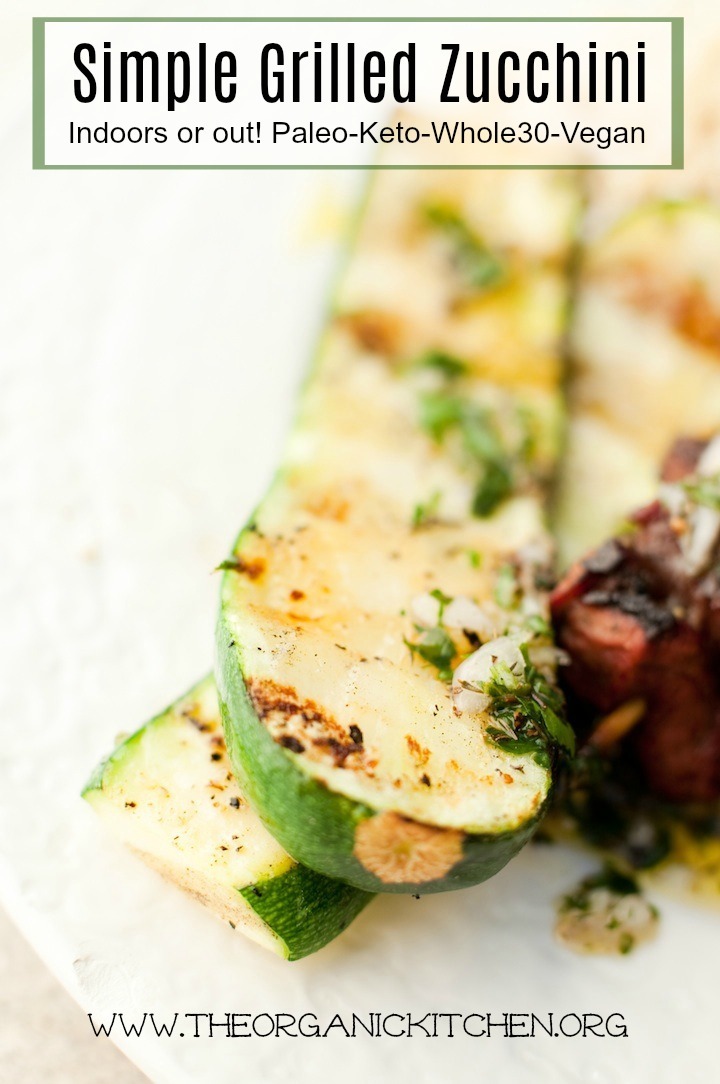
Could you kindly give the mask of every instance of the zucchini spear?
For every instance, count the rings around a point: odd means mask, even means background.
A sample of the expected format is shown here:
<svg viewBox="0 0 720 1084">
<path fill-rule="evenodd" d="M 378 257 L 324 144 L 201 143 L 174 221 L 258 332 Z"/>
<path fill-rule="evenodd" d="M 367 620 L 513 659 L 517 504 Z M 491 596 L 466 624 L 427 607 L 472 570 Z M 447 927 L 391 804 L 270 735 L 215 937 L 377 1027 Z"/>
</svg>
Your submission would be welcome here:
<svg viewBox="0 0 720 1084">
<path fill-rule="evenodd" d="M 209 677 L 127 739 L 98 767 L 82 794 L 115 835 L 133 848 L 146 862 L 179 885 L 252 940 L 292 961 L 316 951 L 339 934 L 372 898 L 368 894 L 330 880 L 295 863 L 265 830 L 232 776 L 224 744 L 214 681 Z"/>
<path fill-rule="evenodd" d="M 582 259 L 571 336 L 573 378 L 571 382 L 569 435 L 562 466 L 555 527 L 564 566 L 618 531 L 628 511 L 654 498 L 658 467 L 673 441 L 679 436 L 709 438 L 720 426 L 720 208 L 708 201 L 698 199 L 681 202 L 652 201 L 631 212 L 585 251 Z"/>
<path fill-rule="evenodd" d="M 548 489 L 555 468 L 561 431 L 560 350 L 567 305 L 567 265 L 580 203 L 575 179 L 568 174 L 387 172 L 376 176 L 301 406 L 283 467 L 225 565 L 217 636 L 219 689 L 228 749 L 241 786 L 273 835 L 299 862 L 368 891 L 427 892 L 466 887 L 492 876 L 525 844 L 546 808 L 558 760 L 574 746 L 556 689 L 544 585 L 553 550 L 544 524 Z"/>
</svg>

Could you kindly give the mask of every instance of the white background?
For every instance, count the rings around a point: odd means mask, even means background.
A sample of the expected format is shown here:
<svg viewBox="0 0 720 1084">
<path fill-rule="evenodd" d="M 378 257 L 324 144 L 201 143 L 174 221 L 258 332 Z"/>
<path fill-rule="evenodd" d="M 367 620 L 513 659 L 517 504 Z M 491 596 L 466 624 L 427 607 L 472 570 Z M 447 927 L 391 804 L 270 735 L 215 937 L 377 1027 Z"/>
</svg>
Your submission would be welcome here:
<svg viewBox="0 0 720 1084">
<path fill-rule="evenodd" d="M 299 23 L 51 23 L 46 24 L 46 159 L 47 163 L 142 164 L 272 164 L 351 165 L 371 161 L 379 148 L 353 137 L 342 143 L 294 143 L 288 138 L 272 142 L 273 121 L 283 121 L 293 126 L 344 126 L 350 132 L 359 132 L 362 122 L 388 123 L 396 109 L 387 77 L 387 100 L 377 106 L 363 100 L 360 80 L 355 104 L 329 102 L 329 73 L 325 77 L 324 103 L 315 105 L 310 77 L 315 42 L 331 43 L 356 42 L 356 76 L 367 51 L 380 50 L 389 58 L 416 42 L 417 105 L 409 111 L 451 122 L 464 118 L 474 126 L 546 122 L 559 133 L 561 120 L 571 129 L 577 124 L 643 126 L 645 143 L 613 145 L 605 151 L 576 139 L 571 145 L 561 138 L 514 147 L 518 161 L 534 164 L 568 162 L 668 164 L 671 156 L 671 32 L 669 23 Z M 453 92 L 463 95 L 466 51 L 476 54 L 476 79 L 480 82 L 480 54 L 485 49 L 495 61 L 504 50 L 516 50 L 523 61 L 535 49 L 545 50 L 550 59 L 550 98 L 546 104 L 526 102 L 523 88 L 518 104 L 500 104 L 491 75 L 492 98 L 488 105 L 440 104 L 440 91 L 450 55 L 439 48 L 442 42 L 463 43 L 453 82 Z M 613 103 L 553 104 L 557 42 L 580 55 L 582 93 L 585 98 L 589 41 L 596 41 L 599 71 L 604 72 L 604 53 L 624 49 L 630 57 L 630 102 L 621 104 L 617 75 Z M 120 102 L 119 53 L 153 49 L 160 58 L 160 104 Z M 197 43 L 206 42 L 209 73 L 218 52 L 228 49 L 238 57 L 237 98 L 233 103 L 219 104 L 210 91 L 206 104 L 197 101 Z M 76 126 L 167 127 L 167 143 L 69 143 L 71 121 Z M 267 104 L 261 96 L 260 57 L 264 44 L 278 41 L 285 52 L 286 94 L 284 103 Z M 193 92 L 187 102 L 167 111 L 167 52 L 185 50 L 191 59 Z M 73 61 L 74 48 L 85 41 L 96 49 L 95 73 L 100 87 L 94 103 L 77 103 L 72 87 L 80 74 Z M 261 142 L 217 143 L 211 136 L 216 126 L 241 128 L 249 122 L 261 122 Z M 464 148 L 422 140 L 423 162 L 456 163 Z M 303 64 L 302 101 L 293 104 L 290 86 L 292 50 L 311 52 Z M 635 102 L 638 41 L 645 41 L 647 76 L 646 103 Z M 464 149 L 472 162 L 493 163 L 504 160 L 504 146 L 478 145 Z M 105 40 L 111 43 L 114 101 L 105 104 L 101 79 Z M 198 142 L 182 143 L 178 130 L 203 126 Z M 344 89 L 345 61 L 341 61 L 340 87 Z M 516 77 L 524 89 L 524 63 Z M 570 62 L 566 64 L 566 87 L 570 87 Z M 604 97 L 602 75 L 598 97 Z"/>
<path fill-rule="evenodd" d="M 129 1040 L 122 1045 L 155 1080 L 173 1082 L 368 1081 L 474 1081 L 706 1084 L 716 1073 L 718 918 L 664 900 L 660 941 L 624 960 L 586 960 L 568 955 L 551 940 L 552 900 L 587 868 L 583 860 L 554 849 L 530 849 L 485 887 L 419 901 L 390 897 L 375 902 L 340 940 L 313 959 L 289 966 L 245 942 L 109 841 L 77 795 L 89 771 L 116 739 L 168 702 L 210 666 L 217 583 L 211 572 L 273 472 L 326 293 L 338 236 L 322 235 L 338 209 L 351 207 L 356 174 L 31 171 L 30 16 L 38 10 L 5 0 L 0 38 L 0 299 L 0 654 L 4 695 L 0 749 L 0 896 L 64 983 L 89 1010 L 236 1011 L 585 1011 L 625 1013 L 631 1037 L 617 1040 L 203 1041 Z M 696 74 L 695 108 L 700 119 L 692 154 L 699 163 L 717 127 L 717 53 Z M 686 4 L 689 57 L 702 55 L 713 39 L 709 4 Z M 154 2 L 151 9 L 117 1 L 113 14 L 199 14 L 189 4 Z M 642 174 L 603 174 L 615 193 L 645 186 Z M 623 14 L 677 14 L 674 5 L 626 3 Z M 258 14 L 256 10 L 218 0 L 212 14 Z M 552 13 L 597 14 L 599 8 L 575 1 Z M 396 14 L 434 14 L 428 4 L 393 5 Z M 484 6 L 457 3 L 452 14 L 496 14 Z M 652 182 L 677 187 L 683 178 L 655 172 Z M 42 14 L 78 13 L 48 0 Z M 303 14 L 326 13 L 326 4 L 306 4 Z M 105 5 L 85 3 L 82 14 L 104 13 Z M 537 10 L 507 3 L 508 15 Z M 349 4 L 337 4 L 337 14 L 357 14 Z"/>
</svg>

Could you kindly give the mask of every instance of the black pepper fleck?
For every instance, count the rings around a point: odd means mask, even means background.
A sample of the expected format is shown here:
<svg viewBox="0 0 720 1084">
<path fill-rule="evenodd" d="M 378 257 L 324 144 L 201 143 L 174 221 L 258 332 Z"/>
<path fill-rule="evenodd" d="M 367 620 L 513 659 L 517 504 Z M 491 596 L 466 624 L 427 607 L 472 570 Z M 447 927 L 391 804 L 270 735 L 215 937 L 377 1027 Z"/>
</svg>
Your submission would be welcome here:
<svg viewBox="0 0 720 1084">
<path fill-rule="evenodd" d="M 304 745 L 295 737 L 291 735 L 283 735 L 278 739 L 278 743 L 285 748 L 286 748 L 293 752 L 298 753 L 304 752 Z"/>
</svg>

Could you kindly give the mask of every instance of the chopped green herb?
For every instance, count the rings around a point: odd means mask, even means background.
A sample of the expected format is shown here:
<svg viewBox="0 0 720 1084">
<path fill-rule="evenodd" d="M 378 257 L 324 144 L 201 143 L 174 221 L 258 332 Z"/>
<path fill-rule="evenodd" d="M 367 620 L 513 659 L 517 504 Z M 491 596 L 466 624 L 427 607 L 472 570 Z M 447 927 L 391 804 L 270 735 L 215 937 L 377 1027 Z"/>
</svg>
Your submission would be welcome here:
<svg viewBox="0 0 720 1084">
<path fill-rule="evenodd" d="M 472 458 L 483 464 L 507 462 L 508 457 L 489 411 L 473 404 L 467 404 L 462 417 L 461 431 L 464 445 L 467 451 Z"/>
<path fill-rule="evenodd" d="M 437 587 L 430 592 L 431 597 L 435 598 L 440 603 L 438 618 L 438 625 L 442 626 L 444 611 L 447 605 L 452 601 L 452 597 L 445 594 Z"/>
<path fill-rule="evenodd" d="M 420 424 L 432 439 L 440 444 L 450 432 L 459 434 L 465 454 L 480 471 L 480 477 L 473 500 L 472 511 L 476 516 L 485 517 L 491 514 L 503 500 L 511 494 L 513 486 L 513 472 L 511 460 L 503 445 L 489 411 L 446 392 L 435 392 L 422 395 L 420 402 Z"/>
<path fill-rule="evenodd" d="M 465 412 L 467 407 L 464 401 L 459 397 L 442 392 L 435 392 L 422 395 L 420 401 L 420 424 L 432 439 L 440 443 L 451 429 L 459 428 L 463 425 Z"/>
<path fill-rule="evenodd" d="M 515 569 L 509 563 L 500 568 L 496 580 L 494 590 L 494 599 L 498 606 L 504 609 L 511 609 L 516 603 L 518 590 L 518 586 Z"/>
<path fill-rule="evenodd" d="M 432 349 L 427 351 L 420 356 L 415 363 L 416 367 L 436 369 L 445 377 L 450 380 L 462 377 L 469 371 L 467 363 L 455 356 L 439 350 Z"/>
<path fill-rule="evenodd" d="M 481 518 L 489 516 L 512 492 L 513 484 L 512 475 L 507 463 L 489 459 L 485 464 L 482 480 L 477 485 L 473 499 L 472 508 L 473 514 Z"/>
<path fill-rule="evenodd" d="M 449 681 L 453 678 L 451 665 L 456 653 L 455 645 L 445 629 L 437 626 L 423 631 L 418 641 L 412 642 L 405 640 L 406 645 L 413 654 L 417 654 L 424 660 L 437 668 L 439 680 Z"/>
<path fill-rule="evenodd" d="M 476 549 L 469 549 L 467 552 L 468 559 L 472 568 L 477 569 L 481 568 L 482 564 L 482 555 Z"/>
<path fill-rule="evenodd" d="M 608 863 L 600 871 L 585 878 L 560 901 L 556 931 L 565 944 L 581 952 L 628 954 L 640 943 L 652 939 L 657 931 L 658 910 L 644 898 L 635 880 L 613 864 Z M 622 902 L 629 899 L 634 900 L 630 906 Z"/>
<path fill-rule="evenodd" d="M 635 937 L 627 931 L 624 931 L 621 936 L 619 949 L 621 954 L 626 955 L 632 950 L 635 944 Z"/>
<path fill-rule="evenodd" d="M 533 459 L 537 451 L 539 435 L 538 430 L 538 420 L 536 416 L 530 408 L 524 405 L 520 405 L 517 409 L 517 414 L 523 433 L 519 454 L 521 459 L 527 463 Z"/>
<path fill-rule="evenodd" d="M 680 483 L 691 501 L 720 512 L 720 472 L 711 476 L 698 476 Z"/>
<path fill-rule="evenodd" d="M 633 762 L 611 761 L 591 745 L 586 745 L 575 758 L 562 800 L 563 811 L 572 821 L 579 836 L 592 846 L 610 853 L 625 865 L 635 869 L 647 869 L 656 866 L 666 858 L 673 847 L 667 808 L 649 796 L 638 780 Z"/>
<path fill-rule="evenodd" d="M 436 490 L 425 503 L 418 503 L 414 509 L 412 519 L 412 527 L 414 530 L 427 525 L 435 519 L 438 511 L 441 498 L 441 492 Z"/>
<path fill-rule="evenodd" d="M 548 621 L 538 613 L 530 616 L 525 623 L 527 628 L 537 636 L 548 638 L 552 638 L 552 630 Z"/>
<path fill-rule="evenodd" d="M 481 291 L 497 284 L 504 276 L 504 267 L 501 261 L 474 232 L 460 215 L 453 209 L 443 204 L 431 204 L 425 208 L 426 219 L 430 225 L 442 232 L 452 247 L 453 260 L 458 270 L 468 286 L 475 291 Z"/>
<path fill-rule="evenodd" d="M 241 567 L 238 557 L 231 557 L 224 560 L 216 567 L 215 571 L 228 571 L 226 570 L 238 571 Z"/>
<path fill-rule="evenodd" d="M 604 888 L 621 898 L 630 895 L 640 895 L 640 890 L 638 884 L 634 878 L 624 873 L 611 863 L 606 863 L 601 870 L 584 878 L 573 892 L 565 896 L 562 902 L 562 909 L 585 911 L 589 910 L 589 898 L 591 893 L 598 888 Z"/>
<path fill-rule="evenodd" d="M 521 648 L 525 663 L 524 673 L 518 676 L 505 665 L 498 664 L 492 668 L 490 679 L 480 685 L 480 690 L 491 698 L 490 715 L 496 725 L 488 730 L 488 735 L 494 743 L 502 748 L 511 745 L 513 752 L 532 751 L 540 761 L 547 762 L 548 746 L 558 746 L 571 757 L 575 750 L 574 733 L 564 718 L 565 702 L 561 692 L 553 687 L 529 660 L 526 647 Z"/>
</svg>

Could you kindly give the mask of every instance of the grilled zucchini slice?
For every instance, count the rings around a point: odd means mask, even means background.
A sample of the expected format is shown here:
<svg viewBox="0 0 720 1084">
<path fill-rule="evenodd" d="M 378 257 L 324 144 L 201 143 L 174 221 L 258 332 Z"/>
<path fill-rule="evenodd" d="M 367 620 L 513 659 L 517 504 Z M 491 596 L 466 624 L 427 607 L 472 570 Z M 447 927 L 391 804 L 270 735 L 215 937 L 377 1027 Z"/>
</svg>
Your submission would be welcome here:
<svg viewBox="0 0 720 1084">
<path fill-rule="evenodd" d="M 82 794 L 112 832 L 151 865 L 257 943 L 292 961 L 314 952 L 337 936 L 372 898 L 367 893 L 330 880 L 295 863 L 265 829 L 232 776 L 224 742 L 214 681 L 210 676 L 125 741 L 97 769 Z"/>
<path fill-rule="evenodd" d="M 550 173 L 399 172 L 376 174 L 301 406 L 283 466 L 225 565 L 218 630 L 218 683 L 228 748 L 241 786 L 273 835 L 299 862 L 368 891 L 429 892 L 472 886 L 496 873 L 530 837 L 549 799 L 557 757 L 573 743 L 554 691 L 543 579 L 552 552 L 544 515 L 562 432 L 560 348 L 567 306 L 567 266 L 580 204 L 575 177 Z M 504 641 L 498 672 L 470 662 L 470 704 L 456 672 L 460 661 L 509 630 L 515 655 Z M 542 668 L 531 661 L 535 649 L 545 656 Z M 508 678 L 505 648 L 514 661 Z"/>
<path fill-rule="evenodd" d="M 716 205 L 700 199 L 680 202 L 651 202 L 629 213 L 583 254 L 571 336 L 572 368 L 569 433 L 560 486 L 555 525 L 563 564 L 567 564 L 617 532 L 627 511 L 653 499 L 659 464 L 676 436 L 713 436 L 720 421 L 720 209 Z"/>
</svg>

